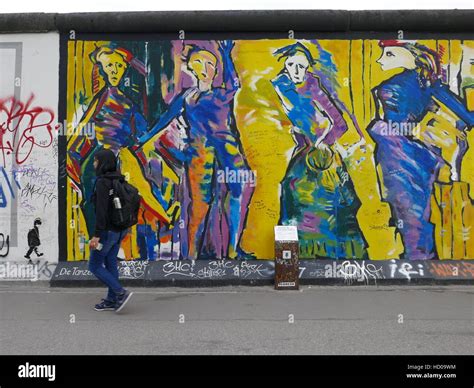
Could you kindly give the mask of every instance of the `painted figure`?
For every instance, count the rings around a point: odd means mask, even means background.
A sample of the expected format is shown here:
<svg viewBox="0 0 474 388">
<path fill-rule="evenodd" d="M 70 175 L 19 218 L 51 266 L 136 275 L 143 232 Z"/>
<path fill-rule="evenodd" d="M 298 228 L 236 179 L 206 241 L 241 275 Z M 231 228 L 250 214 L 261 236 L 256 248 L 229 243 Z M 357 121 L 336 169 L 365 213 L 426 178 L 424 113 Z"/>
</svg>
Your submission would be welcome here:
<svg viewBox="0 0 474 388">
<path fill-rule="evenodd" d="M 442 103 L 460 119 L 458 126 L 461 143 L 464 136 L 463 131 L 471 128 L 474 123 L 474 114 L 468 111 L 461 101 L 441 80 L 440 60 L 438 53 L 417 43 L 394 41 L 381 41 L 380 45 L 383 51 L 378 61 L 383 70 L 402 69 L 400 73 L 383 82 L 372 90 L 377 109 L 377 116 L 370 125 L 368 131 L 377 144 L 375 156 L 381 170 L 380 179 L 386 189 L 382 196 L 390 205 L 392 213 L 392 226 L 396 227 L 401 236 L 405 251 L 402 257 L 410 260 L 429 259 L 435 257 L 434 227 L 430 220 L 431 209 L 430 204 L 434 184 L 441 166 L 447 162 L 442 159 L 440 150 L 422 141 L 417 134 L 417 127 L 428 112 L 435 110 L 437 104 Z M 451 165 L 452 177 L 459 177 L 460 157 Z M 460 148 L 465 149 L 466 144 L 460 144 Z M 406 130 L 393 131 L 394 128 Z"/>
<path fill-rule="evenodd" d="M 185 172 L 184 183 L 187 187 L 187 199 L 183 197 L 181 203 L 189 241 L 181 241 L 181 255 L 185 258 L 218 258 L 245 259 L 253 257 L 240 248 L 240 242 L 246 219 L 249 205 L 254 188 L 250 179 L 224 179 L 218 182 L 218 176 L 229 175 L 237 177 L 248 177 L 252 174 L 244 156 L 233 112 L 234 97 L 240 85 L 231 54 L 234 43 L 230 41 L 222 41 L 218 45 L 223 71 L 223 84 L 218 86 L 213 85 L 219 60 L 213 52 L 192 46 L 185 56 L 187 67 L 194 79 L 195 86 L 185 89 L 173 99 L 167 111 L 158 121 L 148 133 L 141 137 L 140 144 L 144 143 L 163 129 L 172 121 L 181 117 L 185 121 L 187 129 L 187 144 L 184 160 Z"/>
<path fill-rule="evenodd" d="M 360 203 L 355 191 L 350 177 L 339 155 L 334 146 L 336 141 L 346 132 L 348 127 L 340 111 L 322 85 L 318 77 L 307 69 L 315 64 L 315 60 L 309 50 L 299 42 L 277 50 L 274 54 L 285 61 L 284 67 L 280 73 L 272 82 L 287 115 L 292 124 L 292 134 L 296 144 L 284 178 L 281 183 L 280 214 L 280 225 L 297 225 L 301 245 L 302 257 L 353 258 L 367 258 L 366 244 L 358 224 L 356 216 Z"/>
<path fill-rule="evenodd" d="M 152 213 L 159 221 L 170 224 L 171 218 L 154 194 L 150 183 L 146 178 L 143 169 L 144 160 L 136 154 L 131 152 L 132 147 L 136 144 L 139 137 L 147 132 L 147 123 L 136 104 L 119 88 L 127 71 L 131 65 L 144 76 L 145 72 L 144 65 L 125 49 L 100 46 L 90 56 L 92 61 L 102 76 L 106 85 L 94 96 L 77 129 L 78 135 L 86 124 L 93 124 L 95 138 L 80 136 L 71 136 L 69 147 L 68 175 L 78 186 L 83 195 L 82 207 L 90 236 L 94 229 L 94 209 L 90 201 L 95 179 L 93 164 L 95 154 L 102 149 L 109 149 L 117 156 L 121 168 L 127 162 L 130 183 L 138 188 L 142 196 L 145 209 Z"/>
</svg>

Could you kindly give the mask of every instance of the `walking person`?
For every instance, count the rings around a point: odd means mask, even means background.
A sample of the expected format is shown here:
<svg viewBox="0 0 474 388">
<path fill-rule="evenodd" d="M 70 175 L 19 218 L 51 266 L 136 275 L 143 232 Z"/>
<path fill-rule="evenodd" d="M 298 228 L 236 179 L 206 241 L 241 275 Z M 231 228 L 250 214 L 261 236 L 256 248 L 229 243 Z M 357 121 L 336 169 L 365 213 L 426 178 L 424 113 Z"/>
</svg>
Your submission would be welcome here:
<svg viewBox="0 0 474 388">
<path fill-rule="evenodd" d="M 119 251 L 122 239 L 127 234 L 127 229 L 119 228 L 112 223 L 112 214 L 114 205 L 110 197 L 110 193 L 113 188 L 113 180 L 119 180 L 124 181 L 124 176 L 117 171 L 117 160 L 115 155 L 110 149 L 104 149 L 97 152 L 94 157 L 94 167 L 96 174 L 96 178 L 95 189 L 92 195 L 92 201 L 95 206 L 96 223 L 93 237 L 90 241 L 91 254 L 89 264 L 90 271 L 103 283 L 108 286 L 108 294 L 102 301 L 95 306 L 95 311 L 106 311 L 114 310 L 117 312 L 121 311 L 132 295 L 132 293 L 124 289 L 120 283 L 117 262 L 117 255 Z"/>
<path fill-rule="evenodd" d="M 42 223 L 40 218 L 36 218 L 34 221 L 34 224 L 32 229 L 30 229 L 27 236 L 29 249 L 25 255 L 24 257 L 28 260 L 29 264 L 32 264 L 31 255 L 34 251 L 36 253 L 37 257 L 40 257 L 44 255 L 38 251 L 38 247 L 41 245 L 38 226 L 43 224 Z"/>
</svg>

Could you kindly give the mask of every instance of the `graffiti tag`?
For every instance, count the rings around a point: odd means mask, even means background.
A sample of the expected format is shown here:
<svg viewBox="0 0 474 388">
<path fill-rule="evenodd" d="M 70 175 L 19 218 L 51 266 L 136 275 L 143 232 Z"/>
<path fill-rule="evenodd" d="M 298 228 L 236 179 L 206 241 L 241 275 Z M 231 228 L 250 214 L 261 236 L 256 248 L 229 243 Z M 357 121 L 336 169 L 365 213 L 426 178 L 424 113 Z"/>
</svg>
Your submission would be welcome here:
<svg viewBox="0 0 474 388">
<path fill-rule="evenodd" d="M 211 261 L 201 268 L 196 270 L 196 261 L 191 261 L 190 263 L 179 261 L 174 261 L 164 264 L 163 269 L 166 277 L 175 275 L 199 279 L 222 278 L 231 272 L 238 264 L 228 261 L 221 260 L 217 261 Z"/>
<path fill-rule="evenodd" d="M 430 272 L 435 276 L 441 278 L 454 277 L 465 278 L 474 278 L 474 263 L 465 262 L 453 263 L 449 263 L 431 262 L 428 263 Z"/>
<path fill-rule="evenodd" d="M 261 277 L 265 277 L 266 273 L 263 264 L 251 264 L 247 262 L 243 261 L 240 266 L 240 269 L 239 267 L 235 267 L 234 271 L 238 276 L 239 272 L 242 278 L 246 278 L 250 276 L 251 275 L 256 275 Z"/>
<path fill-rule="evenodd" d="M 21 197 L 28 199 L 41 199 L 45 206 L 50 204 L 57 199 L 57 195 L 52 190 L 48 190 L 46 186 L 39 186 L 33 183 L 27 183 L 21 192 Z"/>
<path fill-rule="evenodd" d="M 411 281 L 412 277 L 424 277 L 424 268 L 421 263 L 416 265 L 416 267 L 412 264 L 407 262 L 397 263 L 397 260 L 391 260 L 390 269 L 390 274 L 391 278 L 395 277 L 397 273 L 405 277 L 409 281 Z"/>
<path fill-rule="evenodd" d="M 32 94 L 29 99 L 24 103 L 12 97 L 5 99 L 0 99 L 0 149 L 4 168 L 6 165 L 6 156 L 13 154 L 17 164 L 22 164 L 27 160 L 35 147 L 44 148 L 50 147 L 53 141 L 52 125 L 54 118 L 54 114 L 52 110 L 32 105 L 34 97 Z"/>
<path fill-rule="evenodd" d="M 144 277 L 148 262 L 144 261 L 135 261 L 133 262 L 121 262 L 121 266 L 119 268 L 119 272 L 121 277 L 129 279 L 138 279 Z"/>
<path fill-rule="evenodd" d="M 368 263 L 365 261 L 345 261 L 340 264 L 335 263 L 326 265 L 325 270 L 325 274 L 326 278 L 343 278 L 345 282 L 351 284 L 356 281 L 359 282 L 364 282 L 368 284 L 371 280 L 384 279 L 385 277 L 383 273 L 383 267 L 377 268 L 376 264 Z"/>
<path fill-rule="evenodd" d="M 2 257 L 3 258 L 8 256 L 9 252 L 9 235 L 6 236 L 2 233 L 0 233 L 0 257 Z"/>
</svg>

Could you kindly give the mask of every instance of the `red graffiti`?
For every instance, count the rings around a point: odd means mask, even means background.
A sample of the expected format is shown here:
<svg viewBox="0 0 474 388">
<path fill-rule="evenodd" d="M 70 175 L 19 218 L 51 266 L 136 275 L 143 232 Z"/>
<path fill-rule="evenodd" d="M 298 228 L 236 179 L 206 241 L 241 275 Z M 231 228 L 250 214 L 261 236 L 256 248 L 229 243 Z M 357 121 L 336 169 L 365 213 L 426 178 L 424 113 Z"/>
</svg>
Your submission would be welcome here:
<svg viewBox="0 0 474 388">
<path fill-rule="evenodd" d="M 430 272 L 434 275 L 440 277 L 453 277 L 470 278 L 474 278 L 474 263 L 463 262 L 457 263 L 440 263 L 430 262 Z"/>
<path fill-rule="evenodd" d="M 4 168 L 6 165 L 6 156 L 14 153 L 17 164 L 22 164 L 28 159 L 35 146 L 37 147 L 44 148 L 51 146 L 53 139 L 53 129 L 51 125 L 54 119 L 54 114 L 52 110 L 32 105 L 34 94 L 24 104 L 13 97 L 5 99 L 0 99 L 0 148 Z"/>
</svg>

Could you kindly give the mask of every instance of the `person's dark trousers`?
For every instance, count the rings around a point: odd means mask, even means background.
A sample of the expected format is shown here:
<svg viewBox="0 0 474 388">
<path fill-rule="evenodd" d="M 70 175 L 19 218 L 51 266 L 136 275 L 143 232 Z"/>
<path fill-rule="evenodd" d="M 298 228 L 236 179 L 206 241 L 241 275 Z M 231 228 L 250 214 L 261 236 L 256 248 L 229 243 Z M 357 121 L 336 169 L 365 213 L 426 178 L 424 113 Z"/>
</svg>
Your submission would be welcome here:
<svg viewBox="0 0 474 388">
<path fill-rule="evenodd" d="M 89 270 L 102 282 L 108 287 L 108 294 L 106 300 L 115 303 L 117 300 L 117 294 L 121 294 L 125 291 L 119 281 L 119 276 L 117 260 L 117 255 L 119 251 L 122 240 L 126 233 L 126 231 L 116 232 L 108 230 L 101 233 L 100 242 L 103 245 L 101 250 L 91 250 L 91 254 L 89 262 Z"/>
<path fill-rule="evenodd" d="M 34 246 L 32 247 L 30 247 L 28 251 L 25 256 L 25 257 L 30 258 L 30 256 L 32 253 L 34 251 L 38 257 L 42 256 L 43 254 L 38 252 L 38 248 Z"/>
</svg>

